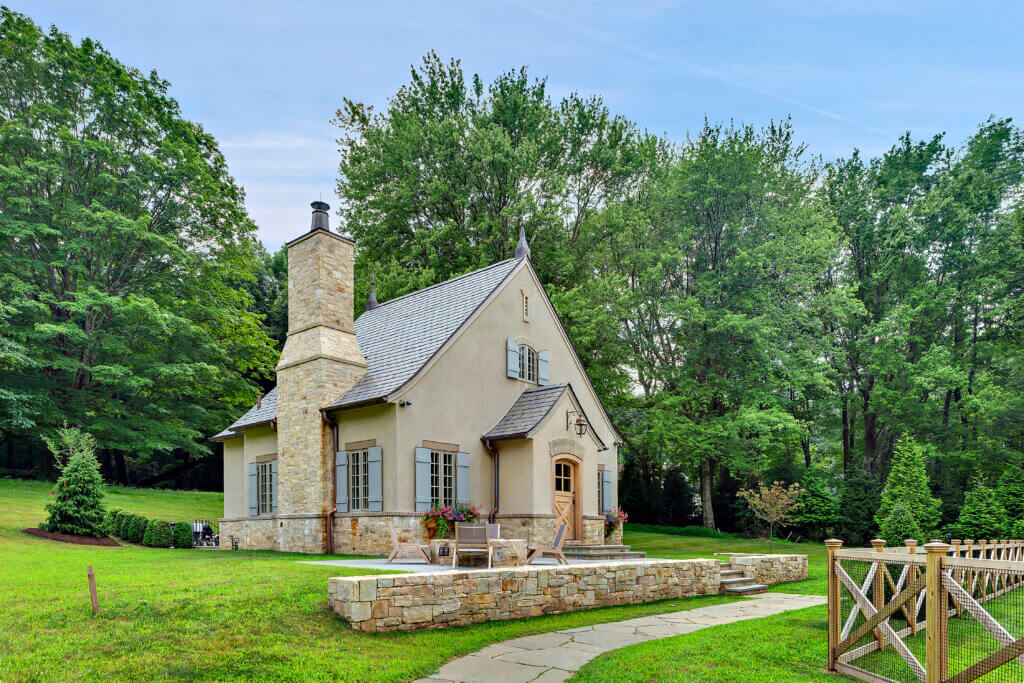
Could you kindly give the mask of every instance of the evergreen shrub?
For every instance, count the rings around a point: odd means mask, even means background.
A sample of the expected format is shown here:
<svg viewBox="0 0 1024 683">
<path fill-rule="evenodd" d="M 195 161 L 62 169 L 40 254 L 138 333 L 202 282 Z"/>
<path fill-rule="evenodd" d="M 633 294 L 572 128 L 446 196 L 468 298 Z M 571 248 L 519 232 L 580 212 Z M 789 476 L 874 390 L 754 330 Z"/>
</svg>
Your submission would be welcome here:
<svg viewBox="0 0 1024 683">
<path fill-rule="evenodd" d="M 55 498 L 47 504 L 48 518 L 41 528 L 53 533 L 103 537 L 105 533 L 106 513 L 103 506 L 104 488 L 98 462 L 94 456 L 95 442 L 91 435 L 73 428 L 58 429 L 58 440 L 46 442 L 59 463 L 66 463 L 56 485 Z"/>
<path fill-rule="evenodd" d="M 144 535 L 143 544 L 150 547 L 168 548 L 171 547 L 174 539 L 173 526 L 171 522 L 160 520 L 150 520 L 147 525 Z"/>
<path fill-rule="evenodd" d="M 173 545 L 177 548 L 184 548 L 189 549 L 193 548 L 194 538 L 191 524 L 187 522 L 176 522 L 173 528 Z"/>
<path fill-rule="evenodd" d="M 971 490 L 967 492 L 958 520 L 951 528 L 952 535 L 962 538 L 979 539 L 977 538 L 992 539 L 1002 538 L 1010 531 L 1005 511 L 997 498 L 995 491 L 979 480 Z"/>
<path fill-rule="evenodd" d="M 924 534 L 919 524 L 908 506 L 900 501 L 891 507 L 887 516 L 882 520 L 879 530 L 879 537 L 885 540 L 888 546 L 903 546 L 906 539 L 915 539 L 922 543 Z"/>
<path fill-rule="evenodd" d="M 125 513 L 119 508 L 113 508 L 107 512 L 105 523 L 105 531 L 107 535 L 114 536 L 118 535 L 118 529 L 121 516 Z"/>
<path fill-rule="evenodd" d="M 853 547 L 864 546 L 874 537 L 877 526 L 873 517 L 880 504 L 880 486 L 878 480 L 867 472 L 862 461 L 851 463 L 846 476 L 840 487 L 839 496 L 839 519 L 837 525 L 837 538 L 842 539 L 846 545 Z"/>
<path fill-rule="evenodd" d="M 127 541 L 133 543 L 142 543 L 148 523 L 148 519 L 138 514 L 131 514 L 129 519 L 126 523 L 124 527 L 125 534 L 121 537 Z"/>
<path fill-rule="evenodd" d="M 926 466 L 927 455 L 933 449 L 919 443 L 911 436 L 905 436 L 900 439 L 893 455 L 891 468 L 882 495 L 880 504 L 875 517 L 880 527 L 895 505 L 902 503 L 914 517 L 920 530 L 930 532 L 937 528 L 940 520 L 940 501 L 932 496 Z"/>
</svg>

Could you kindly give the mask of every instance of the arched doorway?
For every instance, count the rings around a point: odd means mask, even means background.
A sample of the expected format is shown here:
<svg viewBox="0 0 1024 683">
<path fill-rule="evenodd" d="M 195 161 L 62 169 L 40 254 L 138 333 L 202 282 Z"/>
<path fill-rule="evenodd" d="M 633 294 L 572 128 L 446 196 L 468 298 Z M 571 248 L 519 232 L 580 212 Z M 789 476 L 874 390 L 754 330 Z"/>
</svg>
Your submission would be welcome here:
<svg viewBox="0 0 1024 683">
<path fill-rule="evenodd" d="M 580 492 L 579 481 L 579 462 L 574 456 L 561 455 L 555 457 L 553 469 L 553 510 L 556 524 L 567 524 L 567 539 L 579 539 L 580 522 L 579 520 L 581 508 L 579 497 Z"/>
</svg>

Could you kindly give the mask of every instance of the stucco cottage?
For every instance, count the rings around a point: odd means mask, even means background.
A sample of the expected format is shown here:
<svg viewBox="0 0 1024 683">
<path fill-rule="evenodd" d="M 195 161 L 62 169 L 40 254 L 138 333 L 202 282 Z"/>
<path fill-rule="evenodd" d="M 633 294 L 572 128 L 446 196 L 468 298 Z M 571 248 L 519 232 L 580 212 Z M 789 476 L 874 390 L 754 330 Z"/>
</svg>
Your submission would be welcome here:
<svg viewBox="0 0 1024 683">
<path fill-rule="evenodd" d="M 354 242 L 329 230 L 327 204 L 315 201 L 311 230 L 289 243 L 289 332 L 277 369 L 277 386 L 232 425 L 214 437 L 224 448 L 224 518 L 220 521 L 222 546 L 234 535 L 242 548 L 289 551 L 376 554 L 389 550 L 388 520 L 405 537 L 423 538 L 422 514 L 432 507 L 471 502 L 502 525 L 502 536 L 547 541 L 560 521 L 568 525 L 570 539 L 593 544 L 604 543 L 603 514 L 617 505 L 617 449 L 620 442 L 530 262 L 530 250 L 522 236 L 513 258 L 379 304 L 372 293 L 359 319 L 353 320 Z"/>
</svg>

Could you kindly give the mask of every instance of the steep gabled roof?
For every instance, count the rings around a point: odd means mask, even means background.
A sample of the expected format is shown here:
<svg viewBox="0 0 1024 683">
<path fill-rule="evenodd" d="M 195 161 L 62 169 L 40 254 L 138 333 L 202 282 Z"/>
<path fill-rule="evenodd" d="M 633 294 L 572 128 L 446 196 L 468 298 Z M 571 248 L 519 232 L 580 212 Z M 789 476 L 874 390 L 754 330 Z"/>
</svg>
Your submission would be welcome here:
<svg viewBox="0 0 1024 683">
<path fill-rule="evenodd" d="M 556 384 L 532 388 L 524 390 L 497 424 L 482 437 L 487 440 L 494 441 L 527 438 L 545 421 L 555 406 L 565 393 L 569 393 L 576 406 L 583 411 L 571 385 L 567 383 Z M 589 429 L 590 433 L 602 449 L 607 448 L 595 430 Z M 589 425 L 590 420 L 583 414 Z"/>
<path fill-rule="evenodd" d="M 270 392 L 259 401 L 242 416 L 222 432 L 212 437 L 213 441 L 219 441 L 240 436 L 237 431 L 262 424 L 268 423 L 276 418 L 277 389 L 276 385 Z"/>
<path fill-rule="evenodd" d="M 385 302 L 363 313 L 354 323 L 357 343 L 367 362 L 367 371 L 357 384 L 326 408 L 353 406 L 381 400 L 402 387 L 429 361 L 464 323 L 511 274 L 522 261 L 518 259 L 509 259 L 484 268 Z"/>
</svg>

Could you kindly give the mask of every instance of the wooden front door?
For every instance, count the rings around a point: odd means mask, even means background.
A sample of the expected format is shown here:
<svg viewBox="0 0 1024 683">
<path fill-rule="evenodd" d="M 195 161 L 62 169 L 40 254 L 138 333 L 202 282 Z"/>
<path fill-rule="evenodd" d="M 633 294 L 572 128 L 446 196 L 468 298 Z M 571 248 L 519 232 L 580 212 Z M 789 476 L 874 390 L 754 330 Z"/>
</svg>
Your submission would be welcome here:
<svg viewBox="0 0 1024 683">
<path fill-rule="evenodd" d="M 565 524 L 567 528 L 566 539 L 579 539 L 577 527 L 578 505 L 577 499 L 578 487 L 576 463 L 568 459 L 556 460 L 554 467 L 554 476 L 553 489 L 554 493 L 553 510 L 556 517 L 556 524 Z"/>
</svg>

